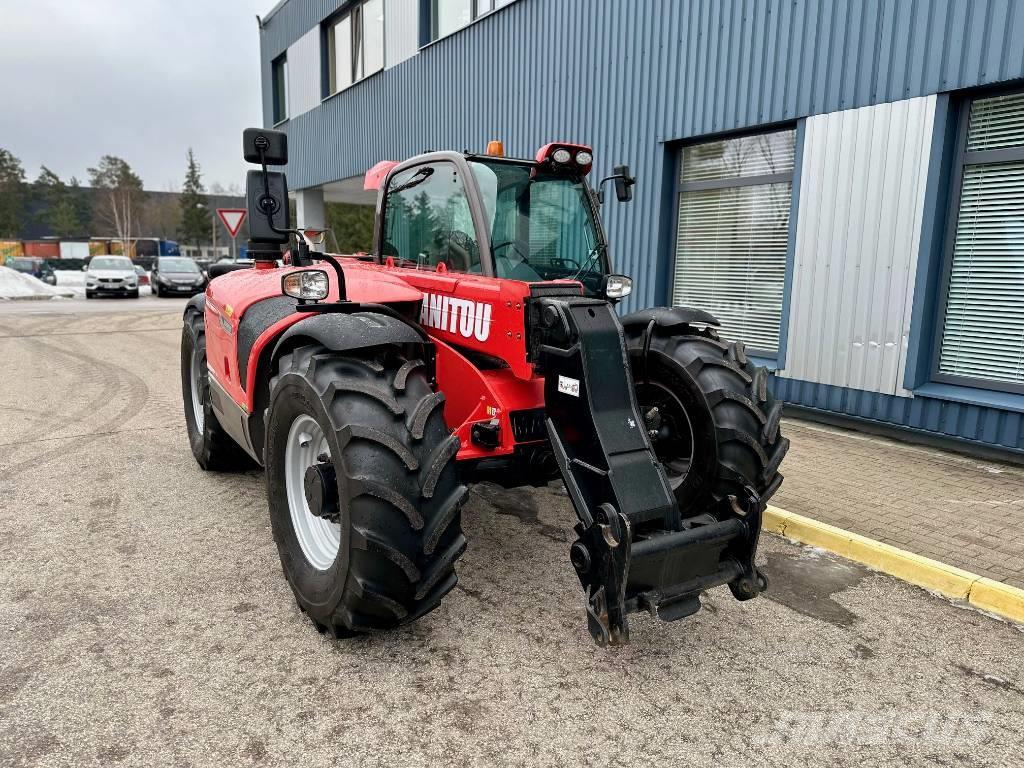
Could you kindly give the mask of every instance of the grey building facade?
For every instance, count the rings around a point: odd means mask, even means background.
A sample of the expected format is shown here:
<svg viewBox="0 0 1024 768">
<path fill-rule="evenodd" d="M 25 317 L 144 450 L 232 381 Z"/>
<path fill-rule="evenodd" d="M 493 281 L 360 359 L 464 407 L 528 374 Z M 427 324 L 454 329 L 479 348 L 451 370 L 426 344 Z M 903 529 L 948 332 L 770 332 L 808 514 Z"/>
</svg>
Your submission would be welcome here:
<svg viewBox="0 0 1024 768">
<path fill-rule="evenodd" d="M 399 160 L 430 149 L 483 149 L 491 138 L 503 140 L 508 155 L 529 156 L 551 139 L 592 144 L 597 174 L 626 162 L 638 178 L 633 204 L 603 206 L 614 267 L 635 279 L 629 308 L 670 303 L 699 305 L 721 317 L 724 335 L 742 338 L 774 372 L 774 390 L 790 404 L 863 423 L 1024 457 L 1024 2 L 1018 0 L 368 0 L 284 0 L 262 20 L 260 32 L 264 122 L 288 131 L 290 144 L 289 181 L 297 196 L 300 224 L 322 224 L 324 199 L 366 203 L 361 175 L 380 159 Z"/>
</svg>

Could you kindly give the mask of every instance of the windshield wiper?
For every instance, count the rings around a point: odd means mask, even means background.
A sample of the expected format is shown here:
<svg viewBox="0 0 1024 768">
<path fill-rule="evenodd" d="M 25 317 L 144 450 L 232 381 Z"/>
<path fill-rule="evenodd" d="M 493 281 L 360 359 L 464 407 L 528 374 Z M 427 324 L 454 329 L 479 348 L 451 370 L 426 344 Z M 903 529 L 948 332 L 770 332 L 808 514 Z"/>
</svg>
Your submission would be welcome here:
<svg viewBox="0 0 1024 768">
<path fill-rule="evenodd" d="M 410 180 L 401 185 L 388 190 L 388 195 L 406 190 L 418 185 L 430 177 L 434 173 L 434 169 L 430 167 L 423 167 L 416 172 Z"/>
<path fill-rule="evenodd" d="M 587 258 L 574 275 L 569 279 L 574 281 L 578 279 L 581 274 L 585 271 L 589 272 L 592 262 L 607 249 L 607 243 L 598 243 L 590 252 Z"/>
</svg>

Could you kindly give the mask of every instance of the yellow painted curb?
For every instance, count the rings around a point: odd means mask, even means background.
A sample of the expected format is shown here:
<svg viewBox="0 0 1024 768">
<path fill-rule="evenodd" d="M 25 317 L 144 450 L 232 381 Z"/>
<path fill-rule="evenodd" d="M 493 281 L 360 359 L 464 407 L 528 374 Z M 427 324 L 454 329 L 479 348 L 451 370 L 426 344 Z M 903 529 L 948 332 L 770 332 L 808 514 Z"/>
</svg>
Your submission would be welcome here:
<svg viewBox="0 0 1024 768">
<path fill-rule="evenodd" d="M 969 599 L 970 603 L 982 610 L 999 615 L 1020 624 L 1024 624 L 1024 590 L 1019 589 L 981 576 L 973 585 Z"/>
<path fill-rule="evenodd" d="M 763 516 L 763 529 L 803 543 L 821 548 L 948 597 L 967 601 L 978 608 L 1024 625 L 1024 590 L 992 580 L 953 566 L 900 549 L 892 546 L 770 505 Z"/>
</svg>

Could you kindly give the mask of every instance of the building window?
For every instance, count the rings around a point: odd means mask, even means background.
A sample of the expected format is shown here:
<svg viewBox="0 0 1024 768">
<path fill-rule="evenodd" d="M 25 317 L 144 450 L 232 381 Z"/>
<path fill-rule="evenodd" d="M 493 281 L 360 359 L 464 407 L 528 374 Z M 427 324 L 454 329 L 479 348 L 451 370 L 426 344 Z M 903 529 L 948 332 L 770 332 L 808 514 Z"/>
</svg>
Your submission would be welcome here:
<svg viewBox="0 0 1024 768">
<path fill-rule="evenodd" d="M 395 175 L 390 182 L 385 211 L 383 255 L 395 258 L 399 264 L 433 268 L 443 262 L 450 271 L 480 271 L 480 258 L 471 211 L 463 180 L 454 164 L 443 162 L 419 166 Z"/>
<path fill-rule="evenodd" d="M 283 55 L 272 61 L 272 76 L 271 80 L 272 90 L 272 118 L 274 125 L 288 118 L 287 105 L 287 57 Z"/>
<path fill-rule="evenodd" d="M 325 22 L 327 87 L 324 95 L 329 96 L 384 68 L 384 15 L 383 0 L 367 0 L 338 17 L 334 17 Z"/>
<path fill-rule="evenodd" d="M 705 309 L 720 319 L 722 337 L 742 341 L 755 351 L 773 355 L 778 350 L 784 286 L 795 153 L 795 130 L 790 129 L 689 145 L 682 150 L 675 261 L 673 281 L 673 304 Z"/>
<path fill-rule="evenodd" d="M 469 24 L 474 20 L 510 3 L 513 0 L 429 0 L 430 6 L 430 40 L 436 40 L 446 36 Z"/>
<path fill-rule="evenodd" d="M 952 189 L 958 191 L 958 215 L 948 254 L 949 266 L 936 378 L 963 380 L 989 388 L 1024 392 L 1024 93 L 972 100 L 966 111 L 966 138 Z"/>
</svg>

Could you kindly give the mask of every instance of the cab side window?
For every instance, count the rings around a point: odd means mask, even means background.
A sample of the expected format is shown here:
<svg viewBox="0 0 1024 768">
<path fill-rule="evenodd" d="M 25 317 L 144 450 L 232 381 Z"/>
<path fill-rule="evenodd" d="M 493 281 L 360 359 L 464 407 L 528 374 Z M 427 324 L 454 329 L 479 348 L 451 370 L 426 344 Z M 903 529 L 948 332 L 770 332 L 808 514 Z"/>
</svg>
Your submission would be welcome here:
<svg viewBox="0 0 1024 768">
<path fill-rule="evenodd" d="M 480 252 L 473 224 L 469 202 L 461 175 L 454 164 L 442 162 L 417 166 L 395 175 L 390 181 L 385 211 L 383 255 L 392 257 L 401 264 L 432 268 L 443 262 L 450 271 L 480 272 Z"/>
</svg>

